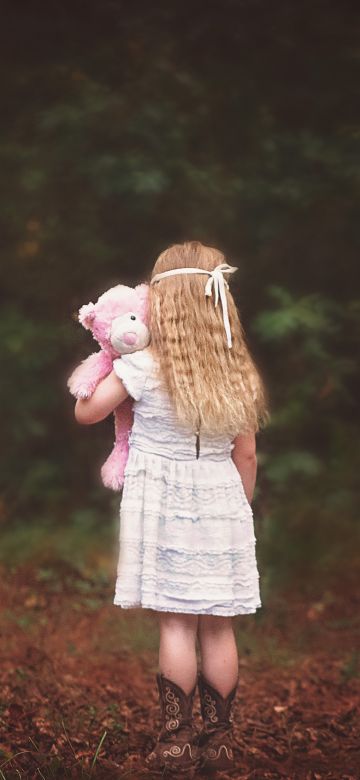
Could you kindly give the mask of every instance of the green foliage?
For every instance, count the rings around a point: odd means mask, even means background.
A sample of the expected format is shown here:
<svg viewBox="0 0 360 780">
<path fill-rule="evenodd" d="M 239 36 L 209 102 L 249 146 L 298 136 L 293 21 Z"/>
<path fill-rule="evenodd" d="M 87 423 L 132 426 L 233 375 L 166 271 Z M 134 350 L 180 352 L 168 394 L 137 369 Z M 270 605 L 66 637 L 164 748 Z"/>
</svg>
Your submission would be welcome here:
<svg viewBox="0 0 360 780">
<path fill-rule="evenodd" d="M 333 301 L 327 300 L 319 294 L 313 293 L 297 299 L 287 290 L 278 286 L 270 286 L 268 290 L 269 295 L 279 304 L 278 308 L 270 311 L 264 311 L 259 314 L 254 325 L 254 329 L 264 341 L 277 342 L 298 333 L 306 338 L 305 349 L 319 357 L 323 354 L 321 348 L 321 342 L 315 338 L 337 333 L 339 329 L 334 318 L 339 318 L 342 312 L 342 308 Z"/>
<path fill-rule="evenodd" d="M 308 451 L 293 451 L 287 450 L 286 456 L 282 455 L 274 456 L 267 455 L 263 456 L 262 463 L 265 469 L 267 477 L 269 481 L 280 485 L 287 485 L 288 481 L 293 475 L 298 476 L 298 475 L 309 476 L 318 475 L 321 471 L 322 466 L 321 461 Z"/>
<path fill-rule="evenodd" d="M 301 535 L 309 500 L 337 508 L 333 524 L 354 523 L 353 506 L 358 498 L 355 446 L 359 436 L 356 405 L 359 389 L 358 354 L 360 301 L 355 295 L 358 276 L 357 215 L 359 180 L 358 133 L 353 112 L 355 29 L 349 9 L 292 1 L 274 7 L 263 0 L 252 5 L 225 0 L 221 7 L 201 1 L 192 9 L 191 24 L 180 2 L 148 4 L 120 11 L 116 3 L 106 1 L 87 8 L 43 6 L 41 14 L 10 7 L 3 27 L 2 110 L 0 158 L 6 184 L 0 192 L 2 237 L 1 285 L 4 302 L 0 315 L 1 399 L 3 426 L 0 520 L 7 529 L 16 521 L 35 529 L 49 522 L 71 534 L 99 533 L 94 517 L 106 517 L 117 500 L 101 487 L 99 469 L 114 441 L 112 419 L 86 430 L 75 423 L 66 380 L 77 363 L 98 347 L 76 322 L 78 308 L 117 282 L 134 284 L 146 277 L 158 252 L 170 242 L 194 237 L 223 248 L 232 262 L 241 268 L 233 287 L 250 344 L 266 377 L 271 403 L 271 423 L 259 441 L 259 470 L 256 509 L 268 529 L 261 543 L 267 561 L 272 550 L 274 567 L 280 568 L 294 536 L 304 557 Z M 280 519 L 286 511 L 288 534 L 282 534 Z M 326 556 L 326 545 L 315 549 L 319 560 Z M 27 544 L 19 530 L 18 545 Z"/>
</svg>

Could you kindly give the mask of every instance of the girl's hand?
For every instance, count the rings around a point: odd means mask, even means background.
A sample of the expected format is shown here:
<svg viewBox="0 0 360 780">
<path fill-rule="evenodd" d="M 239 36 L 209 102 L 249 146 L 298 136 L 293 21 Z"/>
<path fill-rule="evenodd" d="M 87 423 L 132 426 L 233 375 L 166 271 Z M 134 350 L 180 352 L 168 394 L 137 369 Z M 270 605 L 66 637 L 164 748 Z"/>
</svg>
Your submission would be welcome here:
<svg viewBox="0 0 360 780">
<path fill-rule="evenodd" d="M 242 480 L 245 493 L 249 503 L 251 504 L 256 483 L 257 469 L 256 442 L 255 433 L 250 434 L 238 435 L 234 441 L 234 447 L 231 454 L 233 460 L 237 468 Z"/>
<path fill-rule="evenodd" d="M 114 369 L 110 374 L 99 383 L 96 389 L 91 397 L 87 399 L 78 399 L 75 406 L 75 417 L 78 423 L 83 424 L 91 424 L 99 422 L 106 418 L 114 409 L 126 399 L 128 393 L 118 376 L 116 375 Z"/>
</svg>

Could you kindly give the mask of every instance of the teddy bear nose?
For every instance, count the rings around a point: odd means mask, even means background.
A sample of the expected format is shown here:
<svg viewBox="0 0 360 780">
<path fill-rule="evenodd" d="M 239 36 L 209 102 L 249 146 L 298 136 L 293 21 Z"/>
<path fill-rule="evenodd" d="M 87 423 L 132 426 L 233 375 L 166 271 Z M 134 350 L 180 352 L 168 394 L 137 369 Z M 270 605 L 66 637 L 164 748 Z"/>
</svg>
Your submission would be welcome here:
<svg viewBox="0 0 360 780">
<path fill-rule="evenodd" d="M 126 332 L 123 336 L 123 342 L 128 345 L 132 345 L 136 342 L 137 336 L 138 335 L 134 332 Z"/>
</svg>

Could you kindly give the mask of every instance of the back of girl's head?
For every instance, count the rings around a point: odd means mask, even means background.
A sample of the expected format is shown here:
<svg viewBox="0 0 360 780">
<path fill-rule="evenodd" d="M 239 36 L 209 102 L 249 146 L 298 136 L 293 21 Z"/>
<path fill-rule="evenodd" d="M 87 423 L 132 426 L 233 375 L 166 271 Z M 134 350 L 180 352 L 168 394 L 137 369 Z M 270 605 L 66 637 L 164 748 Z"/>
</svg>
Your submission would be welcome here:
<svg viewBox="0 0 360 780">
<path fill-rule="evenodd" d="M 149 287 L 151 347 L 157 358 L 160 372 L 177 411 L 178 418 L 196 430 L 200 424 L 203 431 L 218 433 L 222 432 L 234 437 L 238 434 L 257 430 L 267 421 L 266 392 L 262 379 L 246 345 L 245 336 L 237 308 L 230 290 L 226 288 L 226 295 L 233 347 L 228 347 L 225 330 L 221 301 L 215 308 L 213 295 L 205 296 L 205 287 L 209 274 L 181 273 L 161 278 Z M 220 264 L 226 262 L 224 255 L 218 250 L 195 241 L 174 245 L 162 252 L 155 263 L 151 276 L 175 269 L 190 267 L 211 271 Z M 226 274 L 225 279 L 231 284 L 231 274 Z"/>
</svg>

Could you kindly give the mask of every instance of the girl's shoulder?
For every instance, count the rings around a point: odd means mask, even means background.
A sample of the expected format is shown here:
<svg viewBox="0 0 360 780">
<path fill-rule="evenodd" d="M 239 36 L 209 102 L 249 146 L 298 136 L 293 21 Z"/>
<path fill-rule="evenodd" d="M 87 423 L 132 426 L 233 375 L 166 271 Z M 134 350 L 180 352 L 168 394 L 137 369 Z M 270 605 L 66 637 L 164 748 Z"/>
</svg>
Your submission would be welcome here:
<svg viewBox="0 0 360 780">
<path fill-rule="evenodd" d="M 146 348 L 127 354 L 123 355 L 120 359 L 130 366 L 136 368 L 145 372 L 151 372 L 156 362 L 153 354 L 150 348 L 146 346 Z"/>
<path fill-rule="evenodd" d="M 113 367 L 116 374 L 123 382 L 130 395 L 136 400 L 140 400 L 146 385 L 147 380 L 151 378 L 155 375 L 154 371 L 156 362 L 150 349 L 147 346 L 145 349 L 123 355 L 113 361 Z"/>
</svg>

